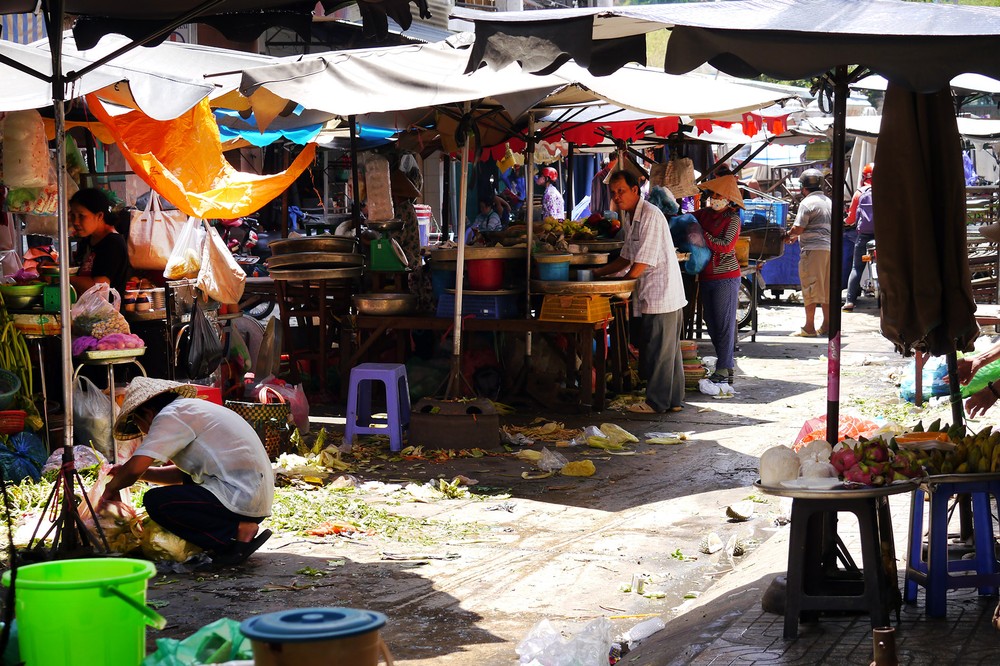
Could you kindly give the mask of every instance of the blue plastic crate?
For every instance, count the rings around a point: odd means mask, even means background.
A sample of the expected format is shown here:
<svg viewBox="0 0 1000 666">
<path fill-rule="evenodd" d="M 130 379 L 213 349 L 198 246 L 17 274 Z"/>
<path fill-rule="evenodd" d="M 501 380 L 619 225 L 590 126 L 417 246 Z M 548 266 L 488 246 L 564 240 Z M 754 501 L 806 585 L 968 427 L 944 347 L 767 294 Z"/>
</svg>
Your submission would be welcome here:
<svg viewBox="0 0 1000 666">
<path fill-rule="evenodd" d="M 778 225 L 784 227 L 787 220 L 789 206 L 787 202 L 780 201 L 754 200 L 744 200 L 744 209 L 740 211 L 741 222 L 744 229 L 754 228 L 769 225 Z"/>
<path fill-rule="evenodd" d="M 473 315 L 478 318 L 485 319 L 503 319 L 516 317 L 519 313 L 519 294 L 485 295 L 472 295 L 465 293 L 462 300 L 462 309 L 463 315 Z M 455 310 L 455 293 L 445 293 L 439 296 L 436 317 L 453 317 Z"/>
</svg>

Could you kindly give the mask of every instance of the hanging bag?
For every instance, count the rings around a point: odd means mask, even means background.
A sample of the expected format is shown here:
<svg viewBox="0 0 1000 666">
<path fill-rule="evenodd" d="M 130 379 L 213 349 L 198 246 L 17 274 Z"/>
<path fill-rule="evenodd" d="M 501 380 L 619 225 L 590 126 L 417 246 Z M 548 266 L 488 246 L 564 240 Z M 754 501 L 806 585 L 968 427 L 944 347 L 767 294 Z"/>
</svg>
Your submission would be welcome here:
<svg viewBox="0 0 1000 666">
<path fill-rule="evenodd" d="M 695 182 L 693 161 L 689 158 L 677 158 L 670 161 L 667 165 L 662 184 L 678 198 L 699 195 L 700 191 Z"/>
<path fill-rule="evenodd" d="M 201 228 L 201 220 L 189 216 L 173 246 L 163 273 L 164 277 L 170 280 L 192 279 L 198 275 L 201 268 L 202 258 L 202 247 L 204 243 L 204 234 Z"/>
<path fill-rule="evenodd" d="M 191 339 L 188 357 L 188 378 L 193 379 L 201 379 L 209 376 L 220 366 L 224 353 L 224 347 L 216 326 L 209 321 L 203 309 L 200 299 L 197 299 L 194 311 L 192 312 L 190 325 Z"/>
<path fill-rule="evenodd" d="M 163 271 L 166 267 L 178 237 L 183 231 L 189 217 L 180 211 L 162 211 L 160 197 L 151 189 L 144 211 L 132 211 L 128 240 L 128 252 L 131 266 L 136 269 Z"/>
<path fill-rule="evenodd" d="M 112 460 L 114 442 L 112 435 L 112 424 L 111 399 L 102 392 L 92 381 L 85 377 L 77 377 L 73 391 L 73 406 L 74 444 L 80 446 L 92 446 L 107 459 Z"/>
<path fill-rule="evenodd" d="M 245 286 L 246 273 L 237 262 L 216 229 L 204 222 L 207 233 L 202 254 L 201 267 L 197 280 L 197 286 L 207 297 L 224 304 L 237 304 L 242 297 Z"/>
</svg>

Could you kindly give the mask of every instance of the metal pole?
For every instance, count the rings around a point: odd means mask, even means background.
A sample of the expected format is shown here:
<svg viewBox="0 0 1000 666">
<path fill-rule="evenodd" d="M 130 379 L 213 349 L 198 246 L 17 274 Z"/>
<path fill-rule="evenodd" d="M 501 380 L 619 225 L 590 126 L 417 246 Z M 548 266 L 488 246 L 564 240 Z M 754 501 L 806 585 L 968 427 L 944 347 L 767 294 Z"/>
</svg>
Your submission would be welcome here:
<svg viewBox="0 0 1000 666">
<path fill-rule="evenodd" d="M 531 318 L 531 281 L 533 237 L 534 193 L 534 168 L 535 136 L 535 117 L 533 113 L 529 113 L 528 134 L 524 157 L 524 172 L 526 184 L 525 203 L 527 250 L 526 267 L 526 317 Z M 532 336 L 529 330 L 525 337 L 525 344 L 526 364 L 532 353 Z"/>
<path fill-rule="evenodd" d="M 848 66 L 836 66 L 834 74 L 834 118 L 832 148 L 833 161 L 832 168 L 832 195 L 829 311 L 829 320 L 824 322 L 828 329 L 827 441 L 835 446 L 839 438 L 839 418 L 841 331 L 841 311 L 840 306 L 842 271 L 845 176 L 846 109 L 848 93 Z"/>
<path fill-rule="evenodd" d="M 453 335 L 453 353 L 450 378 L 448 386 L 447 397 L 455 397 L 460 390 L 461 370 L 462 308 L 464 282 L 466 221 L 467 209 L 469 156 L 470 148 L 479 148 L 468 145 L 471 139 L 468 134 L 460 140 L 461 164 L 459 190 L 458 218 L 456 227 L 458 247 L 456 265 L 456 282 L 454 306 Z M 463 106 L 463 115 L 467 116 L 470 112 L 471 102 L 465 102 Z"/>
<path fill-rule="evenodd" d="M 358 155 L 358 149 L 356 123 L 356 116 L 351 114 L 348 118 L 350 135 L 350 149 L 352 176 L 352 217 L 356 238 L 360 239 L 361 231 L 361 214 L 359 194 Z"/>
</svg>

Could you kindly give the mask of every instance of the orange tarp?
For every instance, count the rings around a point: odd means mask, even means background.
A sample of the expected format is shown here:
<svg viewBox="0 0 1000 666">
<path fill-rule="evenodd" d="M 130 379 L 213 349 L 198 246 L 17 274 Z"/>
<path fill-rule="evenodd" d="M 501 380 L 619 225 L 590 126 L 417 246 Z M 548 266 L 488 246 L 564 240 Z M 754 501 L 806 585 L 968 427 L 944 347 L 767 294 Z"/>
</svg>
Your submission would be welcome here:
<svg viewBox="0 0 1000 666">
<path fill-rule="evenodd" d="M 184 115 L 172 121 L 154 121 L 137 110 L 115 117 L 107 113 L 98 97 L 87 95 L 88 107 L 108 130 L 133 170 L 152 188 L 185 213 L 204 219 L 232 219 L 253 213 L 278 196 L 293 183 L 312 162 L 315 152 L 315 144 L 307 145 L 284 172 L 272 175 L 261 175 L 239 172 L 224 158 L 218 126 L 205 99 Z"/>
</svg>

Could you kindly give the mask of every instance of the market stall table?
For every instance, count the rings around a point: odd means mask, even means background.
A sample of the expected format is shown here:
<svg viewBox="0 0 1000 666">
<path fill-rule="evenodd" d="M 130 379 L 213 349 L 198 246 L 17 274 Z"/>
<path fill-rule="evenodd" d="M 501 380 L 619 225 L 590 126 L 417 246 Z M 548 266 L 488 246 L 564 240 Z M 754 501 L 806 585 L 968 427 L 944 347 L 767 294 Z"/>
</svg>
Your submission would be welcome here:
<svg viewBox="0 0 1000 666">
<path fill-rule="evenodd" d="M 606 321 L 596 322 L 543 321 L 534 319 L 479 319 L 470 317 L 463 320 L 463 332 L 495 332 L 521 334 L 560 333 L 573 336 L 576 342 L 573 348 L 582 360 L 579 376 L 579 407 L 599 411 L 604 409 L 606 389 Z M 453 319 L 428 316 L 370 316 L 358 315 L 352 318 L 359 338 L 357 347 L 349 355 L 346 350 L 352 349 L 351 330 L 346 325 L 341 332 L 341 349 L 345 351 L 341 356 L 341 379 L 348 377 L 351 369 L 361 361 L 374 344 L 390 331 L 436 330 L 447 331 L 453 326 Z M 398 335 L 396 341 L 400 359 L 406 358 L 408 336 Z M 596 380 L 592 383 L 589 378 L 596 373 Z M 346 385 L 341 391 L 346 396 Z"/>
<path fill-rule="evenodd" d="M 914 479 L 886 486 L 853 489 L 839 488 L 822 490 L 794 487 L 772 487 L 755 484 L 763 493 L 792 498 L 791 525 L 785 595 L 784 639 L 797 638 L 800 615 L 829 611 L 860 611 L 870 613 L 872 628 L 888 626 L 890 610 L 901 607 L 901 595 L 898 587 L 894 543 L 888 497 L 917 489 L 919 480 Z M 837 534 L 837 513 L 854 513 L 859 523 L 863 567 L 858 567 Z M 838 568 L 838 561 L 846 568 Z"/>
</svg>

